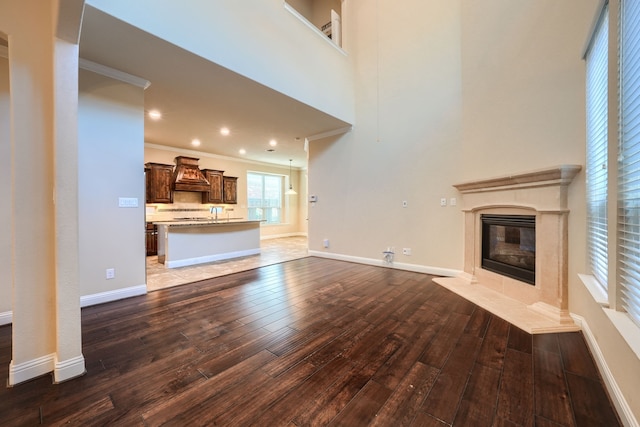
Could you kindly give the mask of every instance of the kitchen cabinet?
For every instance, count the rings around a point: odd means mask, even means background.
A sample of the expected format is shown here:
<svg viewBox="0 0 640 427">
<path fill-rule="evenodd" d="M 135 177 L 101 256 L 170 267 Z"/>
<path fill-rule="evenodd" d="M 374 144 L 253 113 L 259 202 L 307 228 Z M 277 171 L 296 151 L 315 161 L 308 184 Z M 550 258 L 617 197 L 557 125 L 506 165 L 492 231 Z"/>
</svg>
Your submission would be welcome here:
<svg viewBox="0 0 640 427">
<path fill-rule="evenodd" d="M 145 163 L 146 183 L 146 203 L 172 203 L 173 199 L 172 187 L 173 177 L 173 165 L 154 163 Z"/>
<path fill-rule="evenodd" d="M 157 239 L 158 235 L 157 226 L 151 222 L 147 222 L 145 227 L 146 245 L 146 256 L 150 256 L 157 255 Z"/>
<path fill-rule="evenodd" d="M 223 190 L 223 171 L 217 170 L 207 169 L 202 170 L 205 177 L 210 183 L 209 191 L 203 192 L 202 195 L 202 203 L 207 204 L 215 204 L 224 203 Z"/>
<path fill-rule="evenodd" d="M 224 204 L 237 204 L 237 183 L 238 177 L 224 176 L 223 179 L 223 188 Z"/>
</svg>

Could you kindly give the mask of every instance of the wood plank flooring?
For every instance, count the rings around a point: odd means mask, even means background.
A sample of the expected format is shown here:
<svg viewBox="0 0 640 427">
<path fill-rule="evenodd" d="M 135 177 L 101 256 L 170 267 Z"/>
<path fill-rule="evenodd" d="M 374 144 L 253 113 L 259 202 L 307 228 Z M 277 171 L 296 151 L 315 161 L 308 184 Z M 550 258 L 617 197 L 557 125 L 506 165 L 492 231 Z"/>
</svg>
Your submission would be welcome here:
<svg viewBox="0 0 640 427">
<path fill-rule="evenodd" d="M 581 333 L 530 335 L 434 283 L 429 275 L 310 257 L 155 292 L 142 296 L 83 309 L 83 350 L 87 366 L 86 376 L 54 386 L 49 375 L 11 388 L 0 388 L 0 426 L 62 425 L 183 426 L 211 425 L 232 426 L 446 426 L 613 426 L 620 425 Z M 6 383 L 7 367 L 11 358 L 11 326 L 0 327 L 0 379 Z"/>
</svg>

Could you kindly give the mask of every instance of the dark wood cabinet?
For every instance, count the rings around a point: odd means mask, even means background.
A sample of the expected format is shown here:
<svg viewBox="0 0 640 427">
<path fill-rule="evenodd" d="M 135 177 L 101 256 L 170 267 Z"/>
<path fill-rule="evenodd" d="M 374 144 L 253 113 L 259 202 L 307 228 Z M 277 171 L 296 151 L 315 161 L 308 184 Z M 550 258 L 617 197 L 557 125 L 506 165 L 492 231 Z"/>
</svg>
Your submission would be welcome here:
<svg viewBox="0 0 640 427">
<path fill-rule="evenodd" d="M 146 256 L 157 255 L 157 239 L 158 235 L 157 226 L 153 223 L 147 222 L 145 227 L 146 245 Z"/>
<path fill-rule="evenodd" d="M 173 199 L 172 197 L 173 165 L 169 165 L 156 163 L 145 163 L 146 183 L 146 203 L 172 203 Z"/>
<path fill-rule="evenodd" d="M 223 176 L 223 188 L 224 204 L 237 204 L 237 183 L 238 177 Z"/>
<path fill-rule="evenodd" d="M 223 171 L 217 170 L 207 169 L 202 170 L 205 177 L 210 183 L 209 191 L 202 193 L 202 203 L 209 204 L 215 204 L 224 203 L 223 186 Z"/>
</svg>

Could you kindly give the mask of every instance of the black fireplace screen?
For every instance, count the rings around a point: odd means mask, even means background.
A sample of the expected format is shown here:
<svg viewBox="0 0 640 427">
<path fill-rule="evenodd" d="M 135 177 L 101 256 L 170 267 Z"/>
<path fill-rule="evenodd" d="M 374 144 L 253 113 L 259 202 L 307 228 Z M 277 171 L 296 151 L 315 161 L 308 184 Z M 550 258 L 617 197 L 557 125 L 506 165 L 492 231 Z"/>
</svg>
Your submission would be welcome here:
<svg viewBox="0 0 640 427">
<path fill-rule="evenodd" d="M 487 270 L 519 280 L 529 284 L 535 285 L 535 254 L 536 250 L 535 233 L 535 216 L 523 215 L 486 215 L 481 215 L 482 227 L 482 267 Z"/>
</svg>

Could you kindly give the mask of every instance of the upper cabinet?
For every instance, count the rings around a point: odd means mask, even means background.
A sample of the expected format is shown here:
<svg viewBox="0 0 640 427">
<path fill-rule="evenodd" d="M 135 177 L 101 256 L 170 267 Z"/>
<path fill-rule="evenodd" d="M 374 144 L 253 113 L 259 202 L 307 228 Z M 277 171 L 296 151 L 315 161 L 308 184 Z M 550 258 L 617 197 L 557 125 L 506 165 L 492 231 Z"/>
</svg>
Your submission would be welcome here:
<svg viewBox="0 0 640 427">
<path fill-rule="evenodd" d="M 224 203 L 229 204 L 237 204 L 237 177 L 223 176 L 223 189 Z"/>
<path fill-rule="evenodd" d="M 209 204 L 213 204 L 224 203 L 223 190 L 223 171 L 217 170 L 207 169 L 202 170 L 205 177 L 209 183 L 209 190 L 202 193 L 202 203 Z"/>
<path fill-rule="evenodd" d="M 173 165 L 154 163 L 145 163 L 146 183 L 146 203 L 173 203 L 172 193 L 173 171 Z"/>
</svg>

